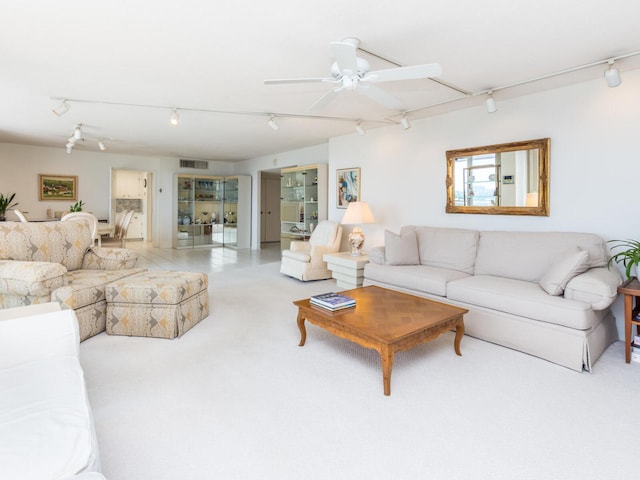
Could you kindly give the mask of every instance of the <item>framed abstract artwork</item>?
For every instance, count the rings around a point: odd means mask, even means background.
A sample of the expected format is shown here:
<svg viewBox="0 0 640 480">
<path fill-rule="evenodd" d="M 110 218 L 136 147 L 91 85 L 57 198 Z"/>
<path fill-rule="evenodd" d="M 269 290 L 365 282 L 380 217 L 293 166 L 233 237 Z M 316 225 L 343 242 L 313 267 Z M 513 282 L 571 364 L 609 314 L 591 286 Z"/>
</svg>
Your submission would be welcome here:
<svg viewBox="0 0 640 480">
<path fill-rule="evenodd" d="M 336 202 L 336 207 L 346 209 L 351 201 L 352 202 L 360 201 L 360 168 L 349 168 L 345 169 L 338 169 L 336 172 L 336 177 L 337 181 L 336 190 L 337 195 Z"/>
<path fill-rule="evenodd" d="M 38 178 L 39 198 L 40 201 L 49 200 L 55 200 L 76 201 L 78 193 L 78 177 L 76 176 L 59 175 L 39 174 Z"/>
</svg>

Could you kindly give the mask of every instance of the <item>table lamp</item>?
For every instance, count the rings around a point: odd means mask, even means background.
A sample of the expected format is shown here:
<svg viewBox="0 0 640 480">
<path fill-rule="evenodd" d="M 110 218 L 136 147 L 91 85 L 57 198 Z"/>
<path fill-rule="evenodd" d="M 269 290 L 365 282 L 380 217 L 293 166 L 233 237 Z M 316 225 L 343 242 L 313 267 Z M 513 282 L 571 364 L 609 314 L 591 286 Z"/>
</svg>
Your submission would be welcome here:
<svg viewBox="0 0 640 480">
<path fill-rule="evenodd" d="M 351 247 L 351 256 L 360 256 L 362 254 L 360 249 L 364 242 L 365 236 L 360 227 L 361 224 L 375 223 L 375 219 L 367 203 L 365 202 L 350 202 L 341 223 L 355 225 L 352 231 L 349 235 L 349 243 Z"/>
</svg>

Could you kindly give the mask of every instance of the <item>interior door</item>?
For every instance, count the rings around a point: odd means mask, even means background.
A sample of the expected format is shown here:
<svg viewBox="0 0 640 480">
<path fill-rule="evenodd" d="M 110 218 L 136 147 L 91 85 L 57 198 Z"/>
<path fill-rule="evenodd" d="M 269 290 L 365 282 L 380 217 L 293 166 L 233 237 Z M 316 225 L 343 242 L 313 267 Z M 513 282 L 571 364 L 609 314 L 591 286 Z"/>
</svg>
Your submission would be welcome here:
<svg viewBox="0 0 640 480">
<path fill-rule="evenodd" d="M 265 195 L 263 204 L 260 208 L 263 213 L 261 221 L 264 225 L 264 242 L 280 242 L 280 175 L 265 177 L 263 184 L 264 188 L 263 191 Z"/>
</svg>

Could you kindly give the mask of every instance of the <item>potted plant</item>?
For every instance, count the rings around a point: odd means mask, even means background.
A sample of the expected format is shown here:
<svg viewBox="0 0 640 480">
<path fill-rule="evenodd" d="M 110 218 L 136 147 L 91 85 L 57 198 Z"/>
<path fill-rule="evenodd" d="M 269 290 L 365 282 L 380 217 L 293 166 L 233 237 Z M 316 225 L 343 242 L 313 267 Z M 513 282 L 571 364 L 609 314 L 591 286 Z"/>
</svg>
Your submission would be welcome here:
<svg viewBox="0 0 640 480">
<path fill-rule="evenodd" d="M 70 206 L 69 212 L 81 212 L 84 204 L 85 203 L 81 200 Z"/>
<path fill-rule="evenodd" d="M 632 240 L 611 240 L 608 242 L 616 242 L 618 243 L 611 248 L 612 252 L 615 249 L 625 249 L 614 254 L 609 260 L 608 264 L 609 266 L 613 260 L 617 263 L 622 263 L 625 268 L 625 273 L 627 278 L 630 279 L 633 277 L 631 270 L 635 265 L 636 277 L 637 279 L 640 274 L 640 241 Z"/>
<path fill-rule="evenodd" d="M 0 221 L 5 221 L 6 217 L 6 211 L 18 205 L 18 202 L 12 203 L 13 200 L 16 194 L 15 193 L 9 194 L 5 196 L 0 192 Z"/>
</svg>

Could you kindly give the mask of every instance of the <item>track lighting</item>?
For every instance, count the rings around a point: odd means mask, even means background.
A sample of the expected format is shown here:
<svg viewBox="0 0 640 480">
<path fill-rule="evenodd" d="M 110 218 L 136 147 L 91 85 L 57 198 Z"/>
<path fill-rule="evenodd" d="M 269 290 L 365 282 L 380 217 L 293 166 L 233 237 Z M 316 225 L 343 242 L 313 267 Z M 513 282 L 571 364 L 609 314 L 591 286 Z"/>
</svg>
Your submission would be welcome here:
<svg viewBox="0 0 640 480">
<path fill-rule="evenodd" d="M 275 131 L 279 130 L 280 126 L 279 125 L 276 121 L 274 116 L 272 115 L 271 115 L 268 121 L 268 125 Z"/>
<path fill-rule="evenodd" d="M 82 124 L 77 124 L 74 130 L 74 132 L 73 137 L 77 140 L 81 140 L 82 138 L 82 132 L 81 128 Z"/>
<path fill-rule="evenodd" d="M 71 154 L 73 148 L 75 144 L 71 142 L 68 142 L 66 145 L 66 150 L 67 154 Z"/>
<path fill-rule="evenodd" d="M 497 107 L 496 102 L 492 94 L 494 92 L 490 91 L 489 90 L 487 97 L 485 101 L 485 105 L 488 113 L 494 113 L 497 111 Z"/>
<path fill-rule="evenodd" d="M 402 116 L 401 123 L 402 127 L 406 130 L 412 127 L 406 115 L 406 113 L 403 113 Z"/>
<path fill-rule="evenodd" d="M 64 100 L 58 105 L 52 109 L 52 112 L 57 116 L 61 116 L 65 114 L 70 108 L 70 107 L 66 100 Z"/>
<path fill-rule="evenodd" d="M 179 119 L 179 115 L 176 108 L 173 108 L 170 115 L 170 124 L 176 126 L 174 125 L 178 125 Z"/>
<path fill-rule="evenodd" d="M 619 86 L 622 82 L 620 73 L 618 69 L 614 65 L 614 60 L 612 59 L 608 61 L 608 67 L 606 71 L 605 69 L 604 76 L 606 81 L 609 87 L 613 88 Z"/>
<path fill-rule="evenodd" d="M 101 151 L 105 151 L 106 149 L 106 147 L 102 139 L 100 139 L 97 144 L 99 148 Z"/>
<path fill-rule="evenodd" d="M 366 134 L 366 130 L 361 126 L 361 121 L 358 121 L 355 128 L 356 132 L 361 135 L 365 135 Z"/>
</svg>

